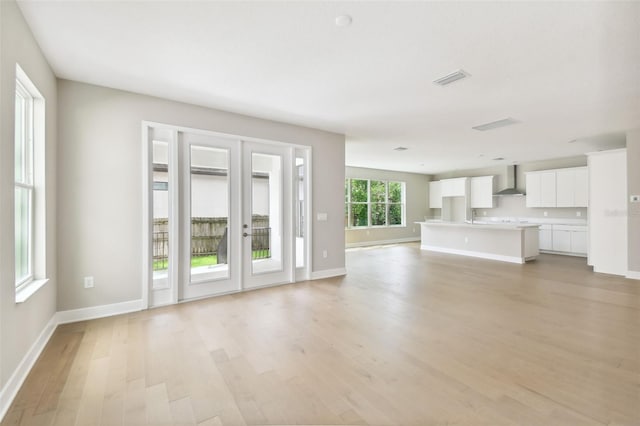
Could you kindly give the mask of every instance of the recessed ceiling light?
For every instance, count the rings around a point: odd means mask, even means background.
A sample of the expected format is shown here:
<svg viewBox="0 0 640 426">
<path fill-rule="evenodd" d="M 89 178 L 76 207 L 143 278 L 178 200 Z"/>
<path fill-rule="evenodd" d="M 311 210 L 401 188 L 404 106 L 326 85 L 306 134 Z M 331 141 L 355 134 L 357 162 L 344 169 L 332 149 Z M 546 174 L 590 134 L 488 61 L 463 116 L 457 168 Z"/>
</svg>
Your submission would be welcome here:
<svg viewBox="0 0 640 426">
<path fill-rule="evenodd" d="M 335 18 L 335 25 L 339 27 L 344 27 L 349 26 L 352 22 L 352 17 L 348 15 L 340 15 Z"/>
<path fill-rule="evenodd" d="M 472 127 L 472 128 L 476 130 L 483 131 L 490 130 L 515 124 L 519 122 L 514 119 L 511 117 L 499 120 Z"/>
<path fill-rule="evenodd" d="M 470 76 L 471 75 L 461 69 L 455 71 L 433 81 L 436 84 L 443 86 L 450 84 L 454 82 Z"/>
<path fill-rule="evenodd" d="M 393 149 L 395 151 L 405 151 L 409 149 L 406 147 L 400 146 Z"/>
</svg>

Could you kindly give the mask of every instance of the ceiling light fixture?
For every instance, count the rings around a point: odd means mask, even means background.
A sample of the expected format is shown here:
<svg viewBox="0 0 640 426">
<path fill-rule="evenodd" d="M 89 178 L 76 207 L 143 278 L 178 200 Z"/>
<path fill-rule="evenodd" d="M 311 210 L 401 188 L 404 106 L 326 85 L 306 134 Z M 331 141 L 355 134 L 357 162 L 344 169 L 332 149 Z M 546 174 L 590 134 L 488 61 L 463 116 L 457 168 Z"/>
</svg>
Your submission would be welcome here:
<svg viewBox="0 0 640 426">
<path fill-rule="evenodd" d="M 392 150 L 397 151 L 405 151 L 409 149 L 407 147 L 399 146 L 395 148 Z"/>
<path fill-rule="evenodd" d="M 335 25 L 339 27 L 345 27 L 351 25 L 352 21 L 352 17 L 348 15 L 340 15 L 335 18 Z"/>
<path fill-rule="evenodd" d="M 454 82 L 470 76 L 471 75 L 461 69 L 455 71 L 433 81 L 436 84 L 443 86 L 450 84 Z"/>
<path fill-rule="evenodd" d="M 514 119 L 511 117 L 484 124 L 472 127 L 474 129 L 480 131 L 485 131 L 494 129 L 511 125 L 518 123 L 519 122 Z"/>
</svg>

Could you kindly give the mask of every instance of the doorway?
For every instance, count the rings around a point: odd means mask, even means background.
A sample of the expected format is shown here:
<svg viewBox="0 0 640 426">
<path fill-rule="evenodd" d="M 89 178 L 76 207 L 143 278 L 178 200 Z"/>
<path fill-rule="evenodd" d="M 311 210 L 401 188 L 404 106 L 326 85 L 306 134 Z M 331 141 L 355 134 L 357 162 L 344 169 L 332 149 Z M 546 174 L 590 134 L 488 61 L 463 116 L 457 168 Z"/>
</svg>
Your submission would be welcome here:
<svg viewBox="0 0 640 426">
<path fill-rule="evenodd" d="M 309 162 L 310 148 L 268 141 L 242 138 L 210 132 L 144 122 L 143 148 L 145 161 L 144 188 L 145 255 L 143 297 L 149 307 L 308 279 L 310 248 L 308 224 L 303 220 L 308 210 L 308 171 L 304 168 Z M 301 176 L 305 176 L 304 185 L 300 183 Z"/>
</svg>

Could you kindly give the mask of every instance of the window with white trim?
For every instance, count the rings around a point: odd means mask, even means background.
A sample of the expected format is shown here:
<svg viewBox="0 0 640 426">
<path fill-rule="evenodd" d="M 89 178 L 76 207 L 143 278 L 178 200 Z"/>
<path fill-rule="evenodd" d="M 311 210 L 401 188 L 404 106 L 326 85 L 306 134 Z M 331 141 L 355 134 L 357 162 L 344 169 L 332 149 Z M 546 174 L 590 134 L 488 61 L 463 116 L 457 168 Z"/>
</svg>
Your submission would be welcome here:
<svg viewBox="0 0 640 426">
<path fill-rule="evenodd" d="M 37 289 L 32 289 L 18 297 L 18 293 L 35 283 L 39 286 L 45 283 L 45 235 L 44 160 L 44 99 L 35 86 L 20 67 L 16 64 L 15 101 L 14 181 L 15 277 L 16 301 L 22 301 Z"/>
<path fill-rule="evenodd" d="M 405 182 L 364 179 L 345 179 L 345 228 L 350 229 L 373 227 L 405 226 Z"/>
</svg>

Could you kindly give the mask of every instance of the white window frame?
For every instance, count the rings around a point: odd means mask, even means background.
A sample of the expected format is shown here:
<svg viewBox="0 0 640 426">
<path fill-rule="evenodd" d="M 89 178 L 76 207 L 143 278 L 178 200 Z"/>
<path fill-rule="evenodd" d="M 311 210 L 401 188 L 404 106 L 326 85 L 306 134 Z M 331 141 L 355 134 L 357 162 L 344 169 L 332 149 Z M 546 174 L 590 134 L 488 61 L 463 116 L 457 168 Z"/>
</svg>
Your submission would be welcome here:
<svg viewBox="0 0 640 426">
<path fill-rule="evenodd" d="M 374 179 L 356 178 L 345 178 L 346 196 L 345 203 L 347 207 L 347 221 L 345 229 L 350 230 L 366 229 L 406 227 L 406 182 L 395 180 Z M 383 204 L 371 202 L 371 181 L 383 182 L 385 185 L 385 225 L 372 225 L 372 220 L 371 216 L 372 208 L 372 204 Z M 351 202 L 351 181 L 356 180 L 367 181 L 367 202 Z M 351 226 L 351 206 L 354 204 L 362 205 L 367 204 L 367 225 L 359 226 Z M 402 210 L 402 223 L 389 225 L 389 207 L 392 205 L 400 205 Z M 397 183 L 401 184 L 401 203 L 389 202 L 389 183 Z"/>
<path fill-rule="evenodd" d="M 24 102 L 24 106 L 20 112 L 22 115 L 21 124 L 21 129 L 15 128 L 16 135 L 19 130 L 22 136 L 19 141 L 15 140 L 15 146 L 16 152 L 14 156 L 14 163 L 15 165 L 18 150 L 21 150 L 21 160 L 22 176 L 14 176 L 15 180 L 14 185 L 14 198 L 19 189 L 28 191 L 27 223 L 26 238 L 27 250 L 27 274 L 23 277 L 16 276 L 15 285 L 18 292 L 33 280 L 33 258 L 34 252 L 33 248 L 34 242 L 33 229 L 34 221 L 33 196 L 34 192 L 33 173 L 33 97 L 17 77 L 16 82 L 16 105 L 19 97 Z M 17 116 L 15 122 L 18 127 Z"/>
<path fill-rule="evenodd" d="M 27 264 L 28 273 L 24 276 L 19 277 L 14 273 L 15 297 L 16 303 L 21 303 L 25 301 L 49 281 L 46 277 L 46 209 L 45 186 L 45 99 L 20 66 L 16 63 L 15 94 L 15 103 L 20 97 L 26 101 L 23 111 L 23 118 L 20 123 L 23 128 L 14 131 L 20 130 L 23 136 L 21 141 L 14 140 L 14 149 L 22 149 L 22 155 L 21 159 L 23 172 L 21 176 L 17 176 L 14 169 L 14 204 L 16 201 L 16 193 L 18 189 L 28 191 L 29 195 L 27 230 L 28 257 Z M 14 216 L 14 255 L 16 250 L 15 227 L 17 222 Z M 16 152 L 14 152 L 14 167 L 16 163 Z M 18 124 L 16 116 L 13 123 Z"/>
</svg>

